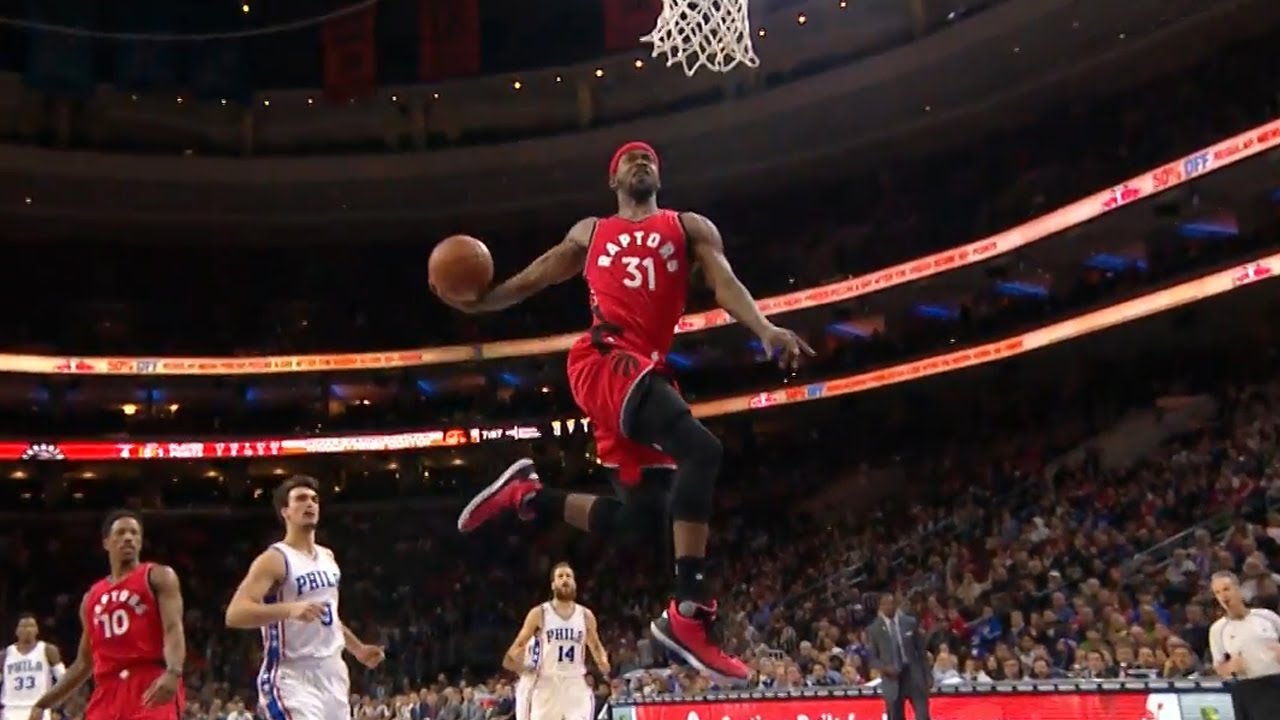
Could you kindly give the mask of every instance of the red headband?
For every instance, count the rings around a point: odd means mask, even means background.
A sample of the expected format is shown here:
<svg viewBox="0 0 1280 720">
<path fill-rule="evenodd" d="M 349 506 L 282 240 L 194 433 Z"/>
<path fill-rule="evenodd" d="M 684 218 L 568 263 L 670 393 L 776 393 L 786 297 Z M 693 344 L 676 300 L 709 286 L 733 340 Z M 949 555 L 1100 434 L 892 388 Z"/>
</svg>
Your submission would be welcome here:
<svg viewBox="0 0 1280 720">
<path fill-rule="evenodd" d="M 651 145 L 642 141 L 630 141 L 620 146 L 614 154 L 610 162 L 609 169 L 609 176 L 612 178 L 617 172 L 621 159 L 628 153 L 632 151 L 639 150 L 649 153 L 654 159 L 654 164 L 659 165 L 658 155 Z"/>
</svg>

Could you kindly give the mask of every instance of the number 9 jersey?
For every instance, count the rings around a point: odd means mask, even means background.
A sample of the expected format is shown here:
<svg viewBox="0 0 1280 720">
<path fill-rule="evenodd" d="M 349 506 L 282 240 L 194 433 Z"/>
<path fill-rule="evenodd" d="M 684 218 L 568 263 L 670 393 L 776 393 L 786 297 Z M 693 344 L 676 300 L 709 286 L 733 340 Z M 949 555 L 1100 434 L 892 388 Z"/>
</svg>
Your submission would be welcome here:
<svg viewBox="0 0 1280 720">
<path fill-rule="evenodd" d="M 316 544 L 314 557 L 299 551 L 282 542 L 276 542 L 270 548 L 281 553 L 284 559 L 286 571 L 280 586 L 267 598 L 265 602 L 300 602 L 317 603 L 324 608 L 321 616 L 315 623 L 289 620 L 264 627 L 264 654 L 283 662 L 301 659 L 325 659 L 341 655 L 345 642 L 339 615 L 339 587 L 341 574 L 332 550 Z"/>
</svg>

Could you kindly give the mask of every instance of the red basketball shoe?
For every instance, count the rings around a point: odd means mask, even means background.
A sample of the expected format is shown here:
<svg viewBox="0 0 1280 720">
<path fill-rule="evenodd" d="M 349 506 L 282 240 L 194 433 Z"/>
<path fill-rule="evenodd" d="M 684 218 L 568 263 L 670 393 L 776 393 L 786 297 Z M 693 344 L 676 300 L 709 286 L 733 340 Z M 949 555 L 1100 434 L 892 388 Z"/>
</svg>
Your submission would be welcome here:
<svg viewBox="0 0 1280 720">
<path fill-rule="evenodd" d="M 465 507 L 457 519 L 457 526 L 460 532 L 467 533 L 507 512 L 514 512 L 523 520 L 529 520 L 533 517 L 531 512 L 522 507 L 523 501 L 532 493 L 542 488 L 533 461 L 526 458 L 515 462 L 502 475 L 473 498 Z"/>
<path fill-rule="evenodd" d="M 724 652 L 720 647 L 714 629 L 718 607 L 715 601 L 706 606 L 690 602 L 678 603 L 673 599 L 664 613 L 650 624 L 651 634 L 666 647 L 699 671 L 730 680 L 748 680 L 752 670 L 738 658 Z M 680 612 L 682 605 L 685 612 Z"/>
</svg>

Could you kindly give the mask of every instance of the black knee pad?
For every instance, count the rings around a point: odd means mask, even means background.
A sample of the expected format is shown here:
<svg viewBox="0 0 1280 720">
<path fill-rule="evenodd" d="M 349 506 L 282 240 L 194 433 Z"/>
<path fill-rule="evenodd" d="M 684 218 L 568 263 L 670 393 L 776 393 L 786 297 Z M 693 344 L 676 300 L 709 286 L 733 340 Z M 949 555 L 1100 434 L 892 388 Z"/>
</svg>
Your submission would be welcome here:
<svg viewBox="0 0 1280 720">
<path fill-rule="evenodd" d="M 720 468 L 723 450 L 720 440 L 692 415 L 690 408 L 666 377 L 649 373 L 639 381 L 624 411 L 624 431 L 631 440 L 654 445 L 672 458 L 677 466 L 670 493 L 671 520 L 705 523 L 710 517 L 715 484 Z"/>
<path fill-rule="evenodd" d="M 723 452 L 722 444 L 716 436 L 690 414 L 686 414 L 671 427 L 670 438 L 664 443 L 659 441 L 658 446 L 675 460 L 678 466 L 670 495 L 670 506 L 672 521 L 705 522 L 711 517 L 715 484 L 719 474 Z"/>
</svg>

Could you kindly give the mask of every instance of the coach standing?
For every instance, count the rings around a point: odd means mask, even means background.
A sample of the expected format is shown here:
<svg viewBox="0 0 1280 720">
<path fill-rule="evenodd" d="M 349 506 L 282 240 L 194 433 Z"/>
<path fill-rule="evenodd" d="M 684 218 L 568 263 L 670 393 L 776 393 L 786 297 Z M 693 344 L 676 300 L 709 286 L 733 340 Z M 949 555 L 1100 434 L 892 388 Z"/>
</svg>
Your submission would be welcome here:
<svg viewBox="0 0 1280 720">
<path fill-rule="evenodd" d="M 894 596 L 886 591 L 879 599 L 878 614 L 866 630 L 871 667 L 880 672 L 882 693 L 885 700 L 888 720 L 905 720 L 905 701 L 910 700 L 917 720 L 930 720 L 928 707 L 932 676 L 925 659 L 925 637 L 915 617 L 898 611 Z"/>
<path fill-rule="evenodd" d="M 1238 720 L 1260 720 L 1280 716 L 1280 616 L 1270 610 L 1246 608 L 1237 576 L 1229 571 L 1214 573 L 1211 583 L 1212 592 L 1226 614 L 1210 627 L 1209 636 L 1211 654 L 1215 669 L 1223 679 L 1232 679 L 1231 694 L 1235 715 Z"/>
</svg>

